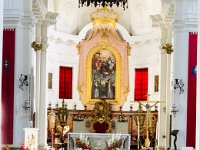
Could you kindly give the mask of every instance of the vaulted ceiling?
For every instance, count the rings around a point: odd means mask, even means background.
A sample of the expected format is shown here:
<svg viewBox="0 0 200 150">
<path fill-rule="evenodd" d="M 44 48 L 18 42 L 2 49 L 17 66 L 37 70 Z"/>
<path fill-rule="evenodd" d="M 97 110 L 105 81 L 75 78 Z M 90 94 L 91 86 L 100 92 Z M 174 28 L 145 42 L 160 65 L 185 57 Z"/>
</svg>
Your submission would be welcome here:
<svg viewBox="0 0 200 150">
<path fill-rule="evenodd" d="M 127 31 L 133 35 L 139 35 L 149 33 L 152 31 L 152 24 L 151 15 L 160 14 L 164 0 L 129 0 L 128 3 L 128 9 L 124 10 L 123 9 L 122 7 L 117 8 L 119 7 L 114 6 L 113 9 L 118 13 L 120 17 L 119 19 L 119 23 L 127 29 Z M 78 34 L 82 28 L 86 25 L 91 22 L 90 17 L 90 13 L 96 9 L 93 7 L 84 7 L 78 8 L 78 0 L 49 0 L 48 3 L 48 7 L 49 11 L 51 11 L 59 13 L 57 20 L 56 30 L 62 32 L 69 34 Z"/>
</svg>

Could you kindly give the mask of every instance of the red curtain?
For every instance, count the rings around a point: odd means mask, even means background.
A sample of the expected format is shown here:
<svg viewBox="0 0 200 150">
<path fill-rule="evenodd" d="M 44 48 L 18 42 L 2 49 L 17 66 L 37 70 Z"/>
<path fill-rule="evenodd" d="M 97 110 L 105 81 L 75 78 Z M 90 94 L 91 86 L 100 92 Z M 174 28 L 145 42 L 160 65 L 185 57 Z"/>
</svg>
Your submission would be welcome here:
<svg viewBox="0 0 200 150">
<path fill-rule="evenodd" d="M 187 114 L 187 135 L 186 146 L 191 147 L 195 147 L 195 142 L 196 124 L 196 74 L 197 56 L 197 35 L 199 34 L 192 32 L 190 32 L 189 35 L 189 39 L 188 56 L 188 97 Z"/>
<path fill-rule="evenodd" d="M 143 101 L 147 100 L 148 86 L 148 68 L 142 68 L 140 69 L 135 69 L 135 99 L 136 101 L 145 100 Z"/>
<path fill-rule="evenodd" d="M 2 69 L 2 124 L 1 128 L 2 132 L 2 143 L 5 144 L 13 144 L 13 124 L 14 104 L 14 78 L 15 58 L 15 29 L 4 29 L 3 34 L 3 50 Z"/>
<path fill-rule="evenodd" d="M 60 66 L 59 77 L 59 98 L 62 99 L 72 99 L 72 68 L 70 67 L 66 67 Z"/>
</svg>

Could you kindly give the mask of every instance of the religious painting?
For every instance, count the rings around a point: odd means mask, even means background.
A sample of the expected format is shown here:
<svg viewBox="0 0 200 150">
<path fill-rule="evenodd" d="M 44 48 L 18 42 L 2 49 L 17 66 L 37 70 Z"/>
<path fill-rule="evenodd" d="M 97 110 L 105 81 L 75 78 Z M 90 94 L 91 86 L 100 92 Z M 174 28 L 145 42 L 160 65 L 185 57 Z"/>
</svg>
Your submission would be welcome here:
<svg viewBox="0 0 200 150">
<path fill-rule="evenodd" d="M 103 99 L 107 101 L 108 103 L 115 104 L 120 102 L 121 90 L 121 75 L 122 65 L 121 56 L 117 48 L 113 47 L 111 44 L 105 45 L 107 44 L 103 43 L 95 46 L 91 48 L 87 55 L 86 64 L 86 97 L 87 101 L 86 102 L 91 104 L 94 103 Z"/>
<path fill-rule="evenodd" d="M 91 68 L 92 66 L 91 73 L 91 84 L 92 82 L 91 91 L 91 98 L 94 99 L 108 99 L 110 100 L 115 99 L 115 92 L 116 84 L 115 86 L 116 74 L 116 60 L 114 56 L 111 51 L 107 50 L 98 50 L 92 57 L 92 62 Z"/>
<path fill-rule="evenodd" d="M 159 75 L 155 75 L 154 78 L 154 92 L 158 92 L 159 90 Z"/>
<path fill-rule="evenodd" d="M 52 83 L 53 73 L 48 73 L 48 89 L 52 89 Z"/>
</svg>

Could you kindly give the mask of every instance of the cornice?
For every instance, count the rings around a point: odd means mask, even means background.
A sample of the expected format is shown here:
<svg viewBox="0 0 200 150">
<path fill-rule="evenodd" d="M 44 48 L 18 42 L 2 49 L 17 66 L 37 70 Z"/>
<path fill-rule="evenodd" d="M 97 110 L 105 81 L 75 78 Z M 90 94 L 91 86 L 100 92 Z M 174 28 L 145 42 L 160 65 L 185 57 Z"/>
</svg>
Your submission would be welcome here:
<svg viewBox="0 0 200 150">
<path fill-rule="evenodd" d="M 177 17 L 174 19 L 173 26 L 174 31 L 190 31 L 194 32 L 198 30 L 198 13 L 185 13 L 181 14 L 183 15 L 179 14 L 180 17 Z"/>
<path fill-rule="evenodd" d="M 33 0 L 32 5 L 32 10 L 36 18 L 38 18 L 38 19 L 44 16 L 45 16 L 45 15 L 47 12 L 47 8 L 44 3 L 43 0 Z"/>
</svg>

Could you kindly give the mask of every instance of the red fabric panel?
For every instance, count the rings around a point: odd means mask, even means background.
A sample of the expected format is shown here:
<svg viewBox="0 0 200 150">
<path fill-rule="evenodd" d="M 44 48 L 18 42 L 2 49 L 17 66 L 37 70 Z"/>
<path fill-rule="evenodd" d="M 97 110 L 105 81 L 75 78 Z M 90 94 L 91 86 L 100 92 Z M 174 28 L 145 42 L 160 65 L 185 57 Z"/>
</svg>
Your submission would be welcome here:
<svg viewBox="0 0 200 150">
<path fill-rule="evenodd" d="M 197 33 L 190 32 L 189 35 L 189 43 L 188 68 L 188 97 L 187 114 L 187 133 L 186 146 L 191 147 L 195 147 L 195 142 L 196 124 L 196 75 L 192 72 L 193 68 L 197 65 Z"/>
<path fill-rule="evenodd" d="M 72 68 L 70 67 L 66 67 L 60 66 L 59 82 L 59 98 L 62 99 L 72 99 Z"/>
<path fill-rule="evenodd" d="M 101 122 L 95 122 L 93 126 L 93 127 L 97 134 L 98 133 L 106 133 L 107 129 L 108 131 L 109 125 L 109 124 L 105 122 L 99 123 Z"/>
<path fill-rule="evenodd" d="M 3 50 L 2 69 L 2 124 L 1 128 L 2 132 L 2 143 L 5 144 L 13 144 L 13 124 L 14 104 L 14 78 L 15 58 L 15 29 L 4 29 L 3 34 Z"/>
<path fill-rule="evenodd" d="M 142 100 L 147 100 L 148 86 L 148 68 L 144 68 L 140 69 L 135 69 L 135 99 L 136 101 L 139 100 L 137 101 Z"/>
</svg>

